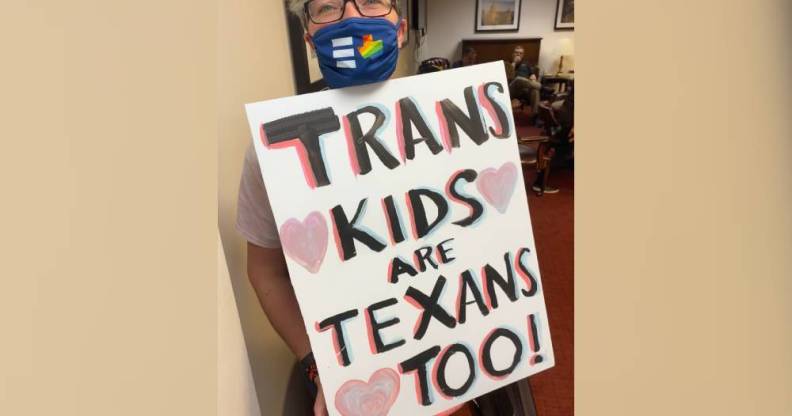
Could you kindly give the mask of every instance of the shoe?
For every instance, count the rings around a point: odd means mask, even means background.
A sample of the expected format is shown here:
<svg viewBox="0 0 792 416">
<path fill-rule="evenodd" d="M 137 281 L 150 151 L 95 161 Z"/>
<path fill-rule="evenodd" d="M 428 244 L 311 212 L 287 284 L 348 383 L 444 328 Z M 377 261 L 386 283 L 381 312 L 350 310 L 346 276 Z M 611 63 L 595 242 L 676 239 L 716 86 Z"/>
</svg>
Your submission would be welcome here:
<svg viewBox="0 0 792 416">
<path fill-rule="evenodd" d="M 542 193 L 551 194 L 559 193 L 559 188 L 557 188 L 550 186 L 546 186 L 544 190 L 538 185 L 533 185 L 532 188 L 533 191 L 538 193 Z"/>
</svg>

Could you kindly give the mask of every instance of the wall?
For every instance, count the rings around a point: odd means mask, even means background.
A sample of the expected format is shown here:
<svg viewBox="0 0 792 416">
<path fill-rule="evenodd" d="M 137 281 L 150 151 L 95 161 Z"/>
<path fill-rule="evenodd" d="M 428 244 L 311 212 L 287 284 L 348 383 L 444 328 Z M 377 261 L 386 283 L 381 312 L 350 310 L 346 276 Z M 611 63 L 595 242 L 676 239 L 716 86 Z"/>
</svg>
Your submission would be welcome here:
<svg viewBox="0 0 792 416">
<path fill-rule="evenodd" d="M 474 21 L 476 0 L 432 0 L 427 2 L 427 36 L 419 54 L 419 60 L 437 56 L 449 58 L 452 62 L 459 59 L 461 54 L 461 39 L 466 38 L 503 38 L 526 37 L 542 37 L 539 64 L 546 72 L 556 72 L 558 65 L 558 60 L 561 50 L 574 52 L 574 31 L 554 31 L 556 0 L 522 0 L 520 28 L 519 32 L 507 32 L 492 34 L 477 34 L 474 30 Z"/>
<path fill-rule="evenodd" d="M 416 57 L 417 50 L 415 46 L 417 37 L 416 32 L 410 33 L 408 41 L 402 45 L 396 70 L 393 75 L 393 78 L 398 78 L 406 76 L 415 75 L 417 68 L 417 55 Z"/>
<path fill-rule="evenodd" d="M 294 94 L 283 3 L 278 1 L 244 0 L 229 0 L 219 2 L 218 34 L 217 87 L 219 128 L 218 135 L 218 171 L 219 227 L 246 345 L 258 398 L 264 415 L 284 415 L 284 399 L 287 393 L 287 382 L 294 357 L 270 326 L 247 279 L 245 268 L 245 242 L 234 230 L 237 193 L 244 152 L 251 141 L 243 107 L 245 103 Z"/>
<path fill-rule="evenodd" d="M 80 415 L 149 416 L 172 415 L 208 416 L 216 414 L 216 179 L 216 5 L 215 1 L 165 0 L 13 0 L 3 1 L 0 13 L 0 115 L 2 208 L 0 218 L 0 415 Z"/>
<path fill-rule="evenodd" d="M 240 322 L 238 311 L 222 244 L 218 234 L 217 307 L 218 324 L 217 328 L 217 415 L 256 416 L 262 416 L 260 409 L 249 359 Z"/>
<path fill-rule="evenodd" d="M 258 398 L 263 414 L 270 415 L 306 414 L 301 380 L 290 377 L 294 357 L 269 324 L 247 279 L 245 268 L 245 242 L 234 229 L 238 187 L 244 153 L 251 140 L 243 106 L 245 103 L 293 95 L 294 91 L 284 7 L 282 1 L 242 0 L 223 0 L 219 4 L 217 79 L 218 114 L 219 119 L 218 144 L 219 151 L 218 170 L 219 227 L 249 357 Z M 414 47 L 407 46 L 403 50 L 394 76 L 412 75 L 415 71 Z"/>
</svg>

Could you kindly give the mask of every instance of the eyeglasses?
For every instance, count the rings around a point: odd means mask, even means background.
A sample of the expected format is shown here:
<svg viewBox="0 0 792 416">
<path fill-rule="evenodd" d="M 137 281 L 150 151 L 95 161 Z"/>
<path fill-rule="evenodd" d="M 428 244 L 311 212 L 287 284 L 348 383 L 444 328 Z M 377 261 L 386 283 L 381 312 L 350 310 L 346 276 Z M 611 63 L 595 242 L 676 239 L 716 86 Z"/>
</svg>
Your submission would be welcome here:
<svg viewBox="0 0 792 416">
<path fill-rule="evenodd" d="M 313 23 L 320 24 L 330 23 L 341 20 L 344 14 L 347 2 L 352 2 L 360 15 L 366 17 L 382 17 L 387 15 L 393 10 L 395 0 L 309 0 L 304 7 L 306 14 Z"/>
</svg>

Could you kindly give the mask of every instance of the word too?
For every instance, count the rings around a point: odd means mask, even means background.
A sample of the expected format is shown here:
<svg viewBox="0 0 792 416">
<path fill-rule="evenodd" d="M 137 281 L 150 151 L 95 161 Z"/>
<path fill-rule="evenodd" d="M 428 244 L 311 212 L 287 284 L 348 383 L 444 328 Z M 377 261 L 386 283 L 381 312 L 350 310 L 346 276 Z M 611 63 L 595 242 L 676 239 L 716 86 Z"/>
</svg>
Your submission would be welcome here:
<svg viewBox="0 0 792 416">
<path fill-rule="evenodd" d="M 489 332 L 485 337 L 480 346 L 476 358 L 469 347 L 462 343 L 455 343 L 448 346 L 443 349 L 438 345 L 433 346 L 400 363 L 399 368 L 402 374 L 414 373 L 416 378 L 416 394 L 418 402 L 424 406 L 432 405 L 432 399 L 429 393 L 430 386 L 445 399 L 451 399 L 464 395 L 470 389 L 477 377 L 476 366 L 476 360 L 483 375 L 495 380 L 501 380 L 513 373 L 524 360 L 524 351 L 523 342 L 520 336 L 512 330 L 505 327 L 499 327 Z M 468 374 L 464 382 L 458 387 L 452 387 L 448 381 L 447 366 L 450 358 L 460 353 L 465 359 Z M 506 367 L 496 368 L 493 362 L 493 346 L 498 339 L 503 339 L 510 343 L 514 349 L 510 362 Z M 528 342 L 530 349 L 533 353 L 538 352 L 540 348 L 535 315 L 531 313 L 528 317 Z M 531 366 L 543 362 L 543 357 L 536 353 L 528 361 Z M 428 370 L 429 361 L 436 358 L 431 375 Z"/>
</svg>

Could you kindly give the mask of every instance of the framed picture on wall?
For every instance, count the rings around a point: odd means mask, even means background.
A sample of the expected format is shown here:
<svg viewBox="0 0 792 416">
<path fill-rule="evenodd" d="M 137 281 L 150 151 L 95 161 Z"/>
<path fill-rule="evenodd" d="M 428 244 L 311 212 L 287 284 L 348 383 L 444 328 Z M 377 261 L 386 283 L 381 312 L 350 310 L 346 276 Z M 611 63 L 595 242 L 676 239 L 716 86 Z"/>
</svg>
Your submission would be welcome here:
<svg viewBox="0 0 792 416">
<path fill-rule="evenodd" d="M 556 30 L 574 30 L 574 0 L 557 0 L 557 8 L 555 26 Z"/>
<path fill-rule="evenodd" d="M 475 27 L 475 32 L 515 32 L 519 30 L 521 4 L 521 0 L 476 0 Z"/>
<path fill-rule="evenodd" d="M 293 77 L 295 85 L 295 90 L 297 94 L 303 94 L 322 90 L 326 85 L 323 79 L 316 56 L 312 49 L 307 43 L 304 38 L 304 32 L 301 21 L 299 17 L 289 12 L 286 7 L 286 14 L 293 73 Z"/>
</svg>

